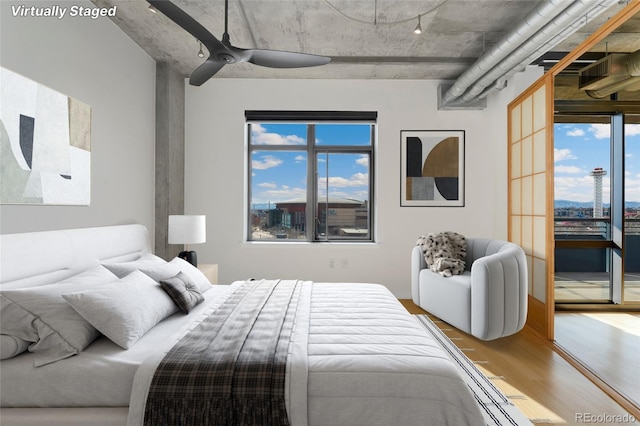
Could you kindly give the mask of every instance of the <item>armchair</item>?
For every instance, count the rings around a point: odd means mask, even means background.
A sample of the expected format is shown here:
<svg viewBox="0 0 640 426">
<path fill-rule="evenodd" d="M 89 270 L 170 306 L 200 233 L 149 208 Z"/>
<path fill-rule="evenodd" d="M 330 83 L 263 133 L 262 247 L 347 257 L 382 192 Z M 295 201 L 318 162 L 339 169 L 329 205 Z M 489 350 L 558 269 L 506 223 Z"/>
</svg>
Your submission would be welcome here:
<svg viewBox="0 0 640 426">
<path fill-rule="evenodd" d="M 439 274 L 428 269 L 420 247 L 414 247 L 411 260 L 412 299 L 417 305 L 455 327 L 482 340 L 491 340 L 515 334 L 523 328 L 527 318 L 528 285 L 527 262 L 523 249 L 512 242 L 477 238 L 466 238 L 467 248 L 466 266 L 463 274 L 445 278 Z"/>
</svg>

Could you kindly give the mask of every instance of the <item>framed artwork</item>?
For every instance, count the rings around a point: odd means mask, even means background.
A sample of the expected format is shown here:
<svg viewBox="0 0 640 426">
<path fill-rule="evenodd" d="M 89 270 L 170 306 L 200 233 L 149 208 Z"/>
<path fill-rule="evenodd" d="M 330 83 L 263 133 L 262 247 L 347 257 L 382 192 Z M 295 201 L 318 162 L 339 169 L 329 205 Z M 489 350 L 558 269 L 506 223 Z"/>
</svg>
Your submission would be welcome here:
<svg viewBox="0 0 640 426">
<path fill-rule="evenodd" d="M 90 205 L 91 134 L 91 110 L 90 106 L 4 68 L 0 68 L 0 97 L 2 105 L 0 109 L 0 204 L 59 205 Z"/>
<path fill-rule="evenodd" d="M 413 206 L 417 207 L 432 206 L 446 206 L 459 207 L 464 206 L 464 144 L 465 132 L 461 130 L 424 130 L 406 131 L 402 130 L 401 138 L 401 206 Z"/>
</svg>

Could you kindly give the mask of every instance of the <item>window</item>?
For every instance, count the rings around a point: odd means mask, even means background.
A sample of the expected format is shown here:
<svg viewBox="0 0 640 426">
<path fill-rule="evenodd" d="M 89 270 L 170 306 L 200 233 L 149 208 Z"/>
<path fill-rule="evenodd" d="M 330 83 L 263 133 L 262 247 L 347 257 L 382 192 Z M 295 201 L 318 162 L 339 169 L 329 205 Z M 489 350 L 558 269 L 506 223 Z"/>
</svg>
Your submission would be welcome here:
<svg viewBox="0 0 640 426">
<path fill-rule="evenodd" d="M 555 151 L 555 289 L 556 303 L 637 303 L 640 299 L 640 262 L 637 255 L 640 244 L 640 203 L 638 155 L 640 144 L 640 126 L 638 116 L 629 114 L 616 113 L 605 116 L 595 114 L 591 115 L 556 116 L 554 137 Z"/>
<path fill-rule="evenodd" d="M 306 241 L 310 242 L 355 241 L 374 241 L 373 228 L 373 176 L 376 112 L 293 112 L 247 111 L 248 163 L 248 224 L 247 241 Z"/>
<path fill-rule="evenodd" d="M 555 258 L 555 287 L 556 301 L 565 303 L 574 302 L 606 302 L 610 300 L 611 286 L 611 180 L 612 173 L 611 150 L 612 143 L 610 117 L 606 116 L 583 117 L 579 122 L 571 121 L 572 116 L 554 125 L 554 153 L 555 237 L 556 241 Z"/>
</svg>

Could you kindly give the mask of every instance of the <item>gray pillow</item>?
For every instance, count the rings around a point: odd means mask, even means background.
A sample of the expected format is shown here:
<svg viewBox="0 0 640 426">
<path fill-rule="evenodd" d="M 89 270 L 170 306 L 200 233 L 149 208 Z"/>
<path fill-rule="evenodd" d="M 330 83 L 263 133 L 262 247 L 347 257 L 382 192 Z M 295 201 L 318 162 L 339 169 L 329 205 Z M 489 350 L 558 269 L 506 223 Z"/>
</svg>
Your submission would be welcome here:
<svg viewBox="0 0 640 426">
<path fill-rule="evenodd" d="M 22 339 L 15 336 L 10 335 L 0 334 L 0 360 L 8 359 L 16 356 L 26 351 L 31 342 Z"/>
<path fill-rule="evenodd" d="M 143 255 L 139 258 L 133 261 L 117 263 L 105 263 L 102 265 L 113 273 L 119 278 L 123 278 L 131 273 L 131 272 L 145 268 L 151 268 L 168 263 L 163 259 L 150 253 L 148 253 Z"/>
<path fill-rule="evenodd" d="M 72 277 L 55 284 L 0 292 L 0 334 L 6 334 L 30 342 L 29 351 L 37 354 L 33 365 L 37 367 L 77 354 L 89 345 L 99 334 L 95 328 L 66 303 L 61 294 L 92 288 L 117 279 L 117 277 L 102 266 L 98 265 Z"/>
<path fill-rule="evenodd" d="M 169 262 L 162 265 L 158 265 L 152 268 L 141 268 L 140 270 L 152 278 L 157 282 L 176 276 L 180 272 L 184 273 L 199 287 L 201 294 L 210 289 L 211 289 L 212 285 L 204 274 L 199 269 L 183 259 L 176 257 Z"/>
<path fill-rule="evenodd" d="M 183 272 L 179 272 L 176 276 L 160 281 L 160 285 L 171 298 L 181 311 L 188 314 L 192 308 L 201 303 L 204 299 L 197 285 Z"/>
<path fill-rule="evenodd" d="M 103 334 L 115 343 L 125 349 L 129 348 L 150 329 L 165 318 L 176 312 L 178 308 L 171 299 L 156 282 L 146 275 L 139 271 L 135 271 L 117 281 L 109 283 L 95 289 L 63 295 L 64 299 L 84 318 Z"/>
</svg>

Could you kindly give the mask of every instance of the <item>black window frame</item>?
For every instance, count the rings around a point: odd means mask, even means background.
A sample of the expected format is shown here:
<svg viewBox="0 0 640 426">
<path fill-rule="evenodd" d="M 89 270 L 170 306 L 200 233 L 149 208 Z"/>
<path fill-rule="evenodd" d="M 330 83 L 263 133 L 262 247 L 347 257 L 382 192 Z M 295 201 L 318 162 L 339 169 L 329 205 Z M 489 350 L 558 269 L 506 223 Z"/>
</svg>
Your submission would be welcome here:
<svg viewBox="0 0 640 426">
<path fill-rule="evenodd" d="M 377 130 L 377 112 L 367 111 L 263 111 L 247 110 L 245 115 L 247 158 L 247 207 L 245 212 L 246 226 L 246 242 L 277 242 L 328 243 L 375 243 L 375 158 Z M 306 213 L 304 231 L 305 239 L 252 239 L 253 228 L 252 183 L 252 156 L 254 151 L 295 151 L 306 152 L 307 158 Z M 324 154 L 360 154 L 368 156 L 368 185 L 369 195 L 366 201 L 367 223 L 367 237 L 347 235 L 329 235 L 318 232 L 318 195 L 318 156 Z M 278 145 L 252 144 L 251 135 L 251 125 L 265 123 L 304 123 L 307 128 L 306 145 Z M 370 124 L 371 133 L 369 145 L 324 145 L 315 143 L 315 126 L 319 124 L 332 124 Z M 325 205 L 325 213 L 329 206 Z"/>
</svg>

